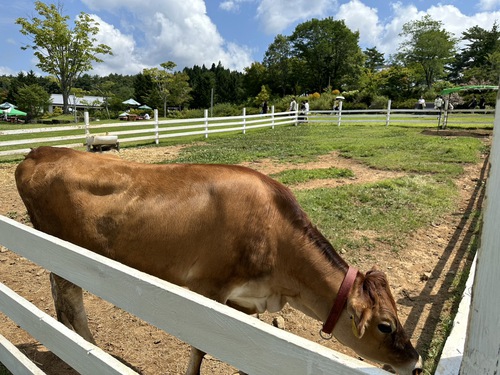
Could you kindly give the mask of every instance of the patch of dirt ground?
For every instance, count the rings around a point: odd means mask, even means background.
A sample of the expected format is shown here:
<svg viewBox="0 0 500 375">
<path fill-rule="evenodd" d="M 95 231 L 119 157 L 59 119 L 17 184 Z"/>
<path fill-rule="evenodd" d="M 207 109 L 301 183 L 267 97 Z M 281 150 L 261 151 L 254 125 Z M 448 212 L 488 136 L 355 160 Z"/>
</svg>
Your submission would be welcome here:
<svg viewBox="0 0 500 375">
<path fill-rule="evenodd" d="M 454 290 L 452 282 L 468 260 L 466 254 L 476 222 L 471 214 L 482 202 L 487 162 L 485 157 L 481 163 L 465 166 L 466 172 L 456 182 L 460 190 L 460 201 L 454 212 L 438 223 L 431 223 L 426 227 L 416 232 L 408 239 L 407 250 L 396 253 L 384 245 L 350 257 L 348 250 L 345 255 L 347 261 L 355 264 L 361 271 L 368 271 L 374 264 L 388 274 L 390 285 L 397 303 L 401 321 L 419 352 L 425 353 L 438 326 L 440 315 L 450 308 L 446 301 Z M 183 374 L 186 368 L 189 351 L 188 345 L 91 294 L 85 293 L 85 301 L 91 329 L 99 346 L 140 373 L 145 374 Z M 0 248 L 0 281 L 50 315 L 55 316 L 47 271 L 4 248 Z M 245 164 L 266 174 L 275 173 L 288 168 L 320 168 L 333 167 L 350 169 L 354 172 L 355 178 L 316 181 L 292 188 L 306 188 L 372 182 L 403 175 L 403 173 L 371 169 L 355 161 L 342 158 L 334 152 L 306 165 L 290 165 L 263 160 Z M 5 316 L 0 314 L 0 333 L 12 342 L 48 374 L 67 375 L 77 373 Z M 260 318 L 269 323 L 276 316 L 283 317 L 286 330 L 313 341 L 355 357 L 355 353 L 334 340 L 326 341 L 319 337 L 320 323 L 289 307 L 285 307 L 279 314 L 262 314 Z M 25 209 L 17 193 L 14 180 L 15 164 L 0 164 L 0 214 L 11 217 L 19 221 L 26 221 Z M 151 147 L 153 148 L 122 149 L 117 157 L 138 161 L 152 163 L 176 157 L 180 147 Z M 233 374 L 237 370 L 208 355 L 202 369 L 202 374 Z M 375 235 L 365 232 L 359 234 L 370 238 Z"/>
</svg>

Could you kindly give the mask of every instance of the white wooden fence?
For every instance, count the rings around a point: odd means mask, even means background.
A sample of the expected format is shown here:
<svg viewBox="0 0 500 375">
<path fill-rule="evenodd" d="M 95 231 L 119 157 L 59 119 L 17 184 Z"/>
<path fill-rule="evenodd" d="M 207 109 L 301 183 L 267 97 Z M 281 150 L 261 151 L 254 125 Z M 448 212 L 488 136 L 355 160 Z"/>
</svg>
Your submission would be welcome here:
<svg viewBox="0 0 500 375">
<path fill-rule="evenodd" d="M 86 139 L 91 135 L 108 134 L 118 136 L 119 144 L 130 143 L 153 142 L 157 144 L 163 139 L 179 137 L 198 136 L 206 138 L 211 134 L 226 132 L 239 132 L 245 134 L 248 130 L 263 128 L 272 128 L 285 125 L 298 125 L 302 123 L 330 123 L 338 125 L 363 124 L 370 124 L 386 126 L 393 125 L 409 126 L 417 124 L 431 128 L 442 126 L 445 118 L 449 127 L 466 124 L 477 127 L 492 126 L 494 110 L 456 110 L 448 114 L 432 109 L 419 110 L 413 109 L 392 109 L 390 100 L 386 109 L 358 110 L 343 110 L 341 106 L 339 111 L 311 111 L 304 117 L 298 112 L 275 112 L 273 105 L 269 114 L 247 115 L 244 108 L 241 116 L 221 117 L 210 117 L 206 109 L 203 118 L 191 119 L 172 119 L 159 121 L 157 109 L 152 120 L 142 121 L 121 121 L 110 124 L 90 123 L 88 113 L 84 115 L 85 120 L 83 125 L 54 126 L 31 129 L 23 128 L 0 131 L 0 135 L 11 139 L 0 141 L 0 156 L 23 154 L 29 152 L 30 148 L 42 145 L 53 145 L 69 147 L 83 147 L 86 143 Z M 62 132 L 73 133 L 69 135 L 54 135 Z M 473 125 L 470 121 L 472 114 L 475 118 Z M 43 136 L 39 138 L 35 138 L 36 133 Z M 45 138 L 42 134 L 49 134 Z"/>
<path fill-rule="evenodd" d="M 492 375 L 500 373 L 500 273 L 498 269 L 500 262 L 500 233 L 499 229 L 500 215 L 500 114 L 496 113 L 492 148 L 490 158 L 491 164 L 486 189 L 486 198 L 484 212 L 484 221 L 481 236 L 480 246 L 478 250 L 454 324 L 452 331 L 446 343 L 435 375 Z M 500 106 L 500 91 L 498 91 L 496 106 Z"/>
<path fill-rule="evenodd" d="M 306 375 L 336 374 L 357 375 L 362 374 L 377 375 L 388 374 L 385 371 L 274 327 L 214 301 L 71 244 L 33 229 L 8 218 L 0 216 L 0 243 L 11 250 L 73 282 L 163 330 L 250 374 L 275 374 Z M 136 374 L 133 371 L 97 347 L 89 343 L 0 283 L 0 310 L 59 357 L 82 374 Z M 13 344 L 0 337 L 0 361 L 15 374 L 42 374 Z"/>
</svg>

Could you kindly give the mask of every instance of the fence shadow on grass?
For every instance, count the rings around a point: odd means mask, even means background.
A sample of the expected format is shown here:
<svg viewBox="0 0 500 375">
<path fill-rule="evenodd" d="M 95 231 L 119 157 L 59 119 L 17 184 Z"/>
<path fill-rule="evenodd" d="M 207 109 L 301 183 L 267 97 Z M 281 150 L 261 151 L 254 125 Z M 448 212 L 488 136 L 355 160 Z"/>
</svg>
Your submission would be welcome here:
<svg viewBox="0 0 500 375">
<path fill-rule="evenodd" d="M 469 269 L 473 260 L 474 252 L 468 254 L 468 249 L 479 239 L 476 230 L 481 216 L 480 213 L 485 195 L 485 182 L 489 168 L 489 157 L 485 157 L 480 176 L 475 185 L 474 190 L 457 226 L 452 234 L 451 238 L 426 283 L 419 296 L 412 297 L 410 302 L 407 295 L 398 302 L 404 305 L 411 304 L 413 307 L 406 321 L 405 330 L 411 335 L 414 331 L 421 315 L 428 308 L 429 312 L 423 326 L 426 332 L 436 332 L 440 322 L 440 317 L 446 304 L 452 297 L 450 291 L 454 285 L 464 286 L 469 274 Z M 433 335 L 418 336 L 416 343 L 417 350 L 426 358 L 431 345 L 426 338 Z M 461 298 L 456 298 L 451 305 L 453 316 L 458 309 Z M 468 257 L 459 275 L 454 271 L 460 269 L 460 264 L 464 261 L 464 257 Z M 444 273 L 444 268 L 449 262 L 452 272 Z M 441 278 L 442 282 L 438 291 L 435 290 L 436 285 Z M 438 299 L 434 296 L 443 296 Z"/>
</svg>

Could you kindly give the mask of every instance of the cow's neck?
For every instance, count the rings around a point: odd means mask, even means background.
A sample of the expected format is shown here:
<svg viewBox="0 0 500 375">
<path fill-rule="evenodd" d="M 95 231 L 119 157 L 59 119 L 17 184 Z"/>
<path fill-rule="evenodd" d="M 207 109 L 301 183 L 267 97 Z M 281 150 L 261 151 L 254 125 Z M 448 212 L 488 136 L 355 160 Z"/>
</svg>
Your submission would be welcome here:
<svg viewBox="0 0 500 375">
<path fill-rule="evenodd" d="M 292 306 L 300 310 L 306 314 L 324 323 L 328 317 L 343 280 L 347 272 L 348 266 L 346 262 L 336 253 L 328 242 L 322 243 L 317 241 L 313 242 L 309 242 L 298 250 L 298 261 L 291 274 L 291 285 L 295 286 L 295 290 L 287 299 Z M 328 248 L 320 248 L 325 245 Z"/>
</svg>

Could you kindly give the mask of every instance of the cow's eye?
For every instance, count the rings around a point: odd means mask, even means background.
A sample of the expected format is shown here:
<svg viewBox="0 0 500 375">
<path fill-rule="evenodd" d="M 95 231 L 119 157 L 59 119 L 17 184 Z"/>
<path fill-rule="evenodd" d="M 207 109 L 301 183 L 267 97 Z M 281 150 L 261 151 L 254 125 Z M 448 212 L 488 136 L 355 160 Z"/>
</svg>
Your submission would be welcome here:
<svg viewBox="0 0 500 375">
<path fill-rule="evenodd" d="M 379 326 L 378 327 L 379 331 L 385 334 L 389 334 L 392 333 L 392 326 L 388 323 L 381 323 L 377 325 Z"/>
</svg>

